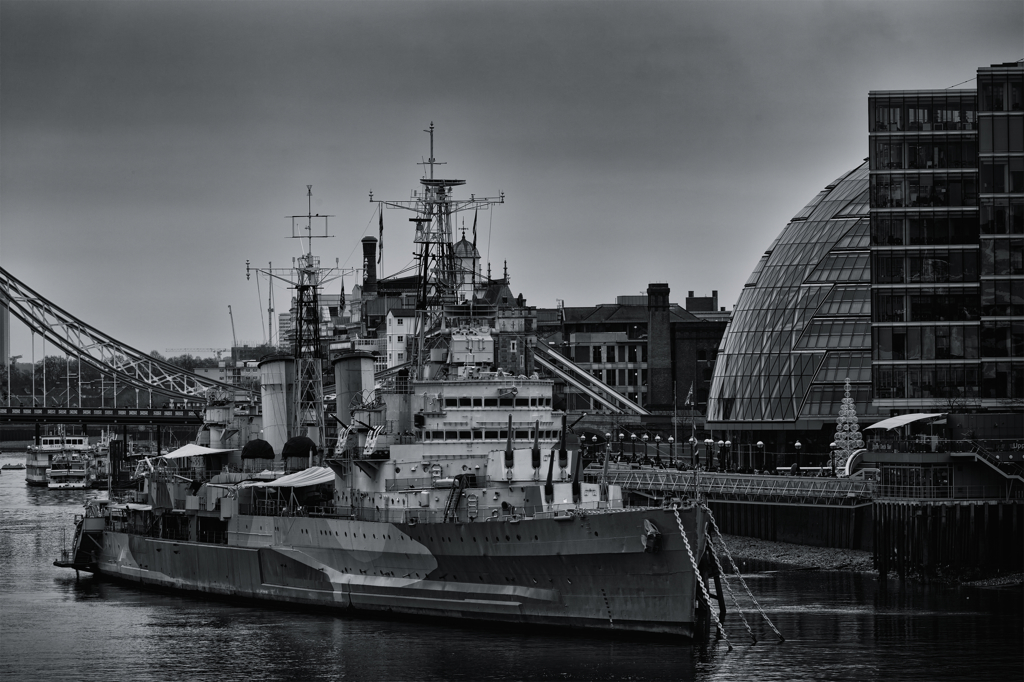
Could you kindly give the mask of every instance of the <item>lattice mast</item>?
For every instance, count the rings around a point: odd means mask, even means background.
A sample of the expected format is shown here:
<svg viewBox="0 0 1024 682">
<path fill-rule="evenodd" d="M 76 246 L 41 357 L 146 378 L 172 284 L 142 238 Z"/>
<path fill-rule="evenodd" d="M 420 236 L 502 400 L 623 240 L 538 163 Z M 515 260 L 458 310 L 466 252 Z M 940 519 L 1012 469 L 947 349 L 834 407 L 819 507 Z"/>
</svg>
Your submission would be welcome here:
<svg viewBox="0 0 1024 682">
<path fill-rule="evenodd" d="M 292 311 L 294 336 L 292 350 L 296 363 L 295 408 L 289 437 L 307 436 L 319 446 L 323 446 L 324 414 L 322 373 L 324 356 L 321 335 L 321 311 L 319 303 L 319 292 L 324 285 L 339 278 L 343 273 L 338 264 L 332 268 L 322 268 L 319 256 L 312 252 L 313 239 L 331 237 L 328 231 L 328 219 L 335 216 L 312 214 L 312 185 L 307 185 L 308 212 L 304 215 L 287 216 L 292 222 L 292 238 L 300 240 L 304 253 L 293 261 L 293 268 L 251 268 L 247 260 L 246 273 L 248 279 L 252 271 L 284 282 L 295 291 Z"/>
<path fill-rule="evenodd" d="M 408 220 L 414 223 L 418 280 L 418 289 L 416 307 L 418 313 L 418 332 L 420 339 L 429 330 L 442 326 L 445 306 L 458 304 L 458 294 L 462 273 L 454 253 L 453 223 L 458 213 L 473 210 L 487 210 L 494 205 L 504 203 L 504 194 L 494 197 L 476 197 L 472 193 L 468 199 L 455 199 L 454 188 L 467 184 L 465 180 L 435 178 L 435 166 L 446 164 L 434 158 L 434 127 L 432 122 L 427 130 L 430 140 L 430 153 L 427 160 L 419 163 L 427 168 L 427 173 L 420 181 L 421 189 L 413 192 L 413 199 L 406 201 L 376 201 L 382 211 L 385 207 L 408 210 L 416 214 Z M 417 365 L 421 367 L 425 364 L 427 350 L 422 341 L 418 341 L 415 356 Z M 375 202 L 371 191 L 370 201 Z"/>
</svg>

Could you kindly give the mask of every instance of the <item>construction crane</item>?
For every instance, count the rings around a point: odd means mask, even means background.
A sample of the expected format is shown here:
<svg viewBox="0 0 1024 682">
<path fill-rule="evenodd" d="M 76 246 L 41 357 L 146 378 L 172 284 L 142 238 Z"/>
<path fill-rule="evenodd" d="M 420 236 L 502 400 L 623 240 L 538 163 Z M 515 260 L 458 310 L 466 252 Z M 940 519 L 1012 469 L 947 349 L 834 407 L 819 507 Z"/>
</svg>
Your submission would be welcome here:
<svg viewBox="0 0 1024 682">
<path fill-rule="evenodd" d="M 230 349 L 216 348 L 175 348 L 173 349 L 165 349 L 165 353 L 171 354 L 172 353 L 186 353 L 190 354 L 195 353 L 215 353 L 218 360 L 220 360 L 223 353 L 230 352 Z"/>
<path fill-rule="evenodd" d="M 231 322 L 233 341 L 233 346 L 236 347 L 238 346 L 237 339 L 235 332 L 235 327 L 233 319 L 233 315 L 231 305 L 228 305 L 229 317 Z"/>
</svg>

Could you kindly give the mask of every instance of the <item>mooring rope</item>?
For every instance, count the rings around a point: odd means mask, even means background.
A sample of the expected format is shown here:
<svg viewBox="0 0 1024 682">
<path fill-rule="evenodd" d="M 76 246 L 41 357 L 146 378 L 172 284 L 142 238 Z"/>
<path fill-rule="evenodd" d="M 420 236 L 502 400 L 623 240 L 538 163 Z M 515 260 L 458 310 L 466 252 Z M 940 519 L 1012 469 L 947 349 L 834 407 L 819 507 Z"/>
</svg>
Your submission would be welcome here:
<svg viewBox="0 0 1024 682">
<path fill-rule="evenodd" d="M 749 587 L 746 583 L 742 576 L 737 563 L 733 558 L 725 542 L 723 535 L 720 530 L 709 507 L 705 505 L 700 506 L 707 514 L 714 530 L 728 559 L 733 566 L 734 573 L 744 588 L 748 596 L 764 620 L 779 638 L 780 641 L 785 641 L 784 637 L 774 625 L 757 601 Z"/>
<path fill-rule="evenodd" d="M 724 627 L 720 621 L 717 613 L 711 606 L 711 601 L 710 596 L 704 581 L 701 575 L 688 538 L 682 523 L 678 508 L 673 507 L 673 511 L 696 578 L 704 596 L 706 607 L 708 611 L 714 619 L 718 631 L 728 646 L 730 652 L 733 647 L 726 634 Z"/>
<path fill-rule="evenodd" d="M 758 640 L 754 634 L 733 591 L 718 557 L 716 552 L 712 551 L 712 555 L 722 580 L 722 585 L 724 585 L 752 641 L 755 645 Z M 714 542 L 710 534 L 706 534 L 706 539 L 713 550 Z"/>
</svg>

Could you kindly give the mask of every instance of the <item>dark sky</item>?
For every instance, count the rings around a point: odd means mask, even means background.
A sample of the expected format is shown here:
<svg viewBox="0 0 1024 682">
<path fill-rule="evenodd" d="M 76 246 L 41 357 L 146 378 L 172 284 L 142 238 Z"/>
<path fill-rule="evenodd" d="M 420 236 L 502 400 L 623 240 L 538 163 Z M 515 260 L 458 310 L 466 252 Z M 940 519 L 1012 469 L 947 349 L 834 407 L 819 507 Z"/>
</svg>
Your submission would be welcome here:
<svg viewBox="0 0 1024 682">
<path fill-rule="evenodd" d="M 433 121 L 443 176 L 468 179 L 465 194 L 506 194 L 506 204 L 480 219 L 480 249 L 498 274 L 507 258 L 512 288 L 534 306 L 591 305 L 645 290 L 649 281 L 667 281 L 679 303 L 689 290 L 719 292 L 721 305 L 731 307 L 760 254 L 804 203 L 867 156 L 868 90 L 973 87 L 976 67 L 1024 58 L 1024 3 L 981 0 L 618 2 L 233 2 L 229 1 L 57 2 L 1 0 L 0 5 L 0 264 L 69 312 L 140 350 L 231 345 L 230 303 L 240 341 L 261 342 L 263 335 L 256 282 L 245 280 L 245 261 L 286 265 L 300 252 L 284 216 L 306 212 L 305 185 L 313 184 L 314 212 L 333 214 L 332 238 L 316 245 L 324 262 L 356 266 L 358 239 L 377 230 L 369 190 L 378 198 L 406 199 L 417 183 L 429 142 L 423 130 Z M 411 264 L 411 228 L 404 214 L 385 212 L 385 275 Z M 28 334 L 15 325 L 14 353 L 28 348 Z"/>
</svg>

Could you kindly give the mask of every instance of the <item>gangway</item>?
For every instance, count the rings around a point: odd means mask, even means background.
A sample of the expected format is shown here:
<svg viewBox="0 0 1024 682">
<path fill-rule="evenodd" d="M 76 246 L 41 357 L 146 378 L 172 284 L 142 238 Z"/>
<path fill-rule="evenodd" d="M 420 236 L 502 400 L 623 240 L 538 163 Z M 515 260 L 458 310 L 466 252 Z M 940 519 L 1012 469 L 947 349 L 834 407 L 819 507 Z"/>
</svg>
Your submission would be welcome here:
<svg viewBox="0 0 1024 682">
<path fill-rule="evenodd" d="M 69 357 L 76 357 L 106 374 L 115 376 L 126 384 L 142 390 L 155 390 L 172 397 L 188 400 L 205 397 L 208 390 L 215 389 L 232 394 L 253 392 L 228 384 L 202 377 L 155 358 L 118 341 L 68 313 L 40 295 L 0 266 L 0 303 L 34 332 L 42 335 Z"/>
<path fill-rule="evenodd" d="M 567 358 L 543 345 L 538 344 L 532 347 L 535 361 L 539 365 L 567 383 L 580 390 L 612 411 L 619 414 L 627 412 L 648 417 L 652 413 L 624 397 L 612 388 L 575 364 Z"/>
</svg>

